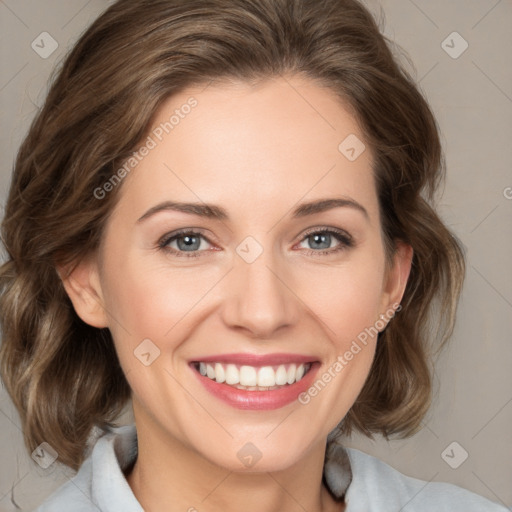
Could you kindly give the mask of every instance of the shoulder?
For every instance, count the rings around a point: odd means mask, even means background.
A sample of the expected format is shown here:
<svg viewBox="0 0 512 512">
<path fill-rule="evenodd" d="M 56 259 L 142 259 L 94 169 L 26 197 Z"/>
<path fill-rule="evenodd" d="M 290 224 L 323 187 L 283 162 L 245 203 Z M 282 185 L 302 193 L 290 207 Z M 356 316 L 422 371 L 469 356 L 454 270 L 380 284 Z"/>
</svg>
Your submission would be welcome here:
<svg viewBox="0 0 512 512">
<path fill-rule="evenodd" d="M 91 459 L 87 459 L 82 465 L 79 472 L 69 481 L 60 487 L 45 500 L 34 512 L 97 512 L 100 510 L 93 502 L 91 488 L 92 477 Z"/>
<path fill-rule="evenodd" d="M 77 474 L 48 497 L 34 512 L 109 512 L 113 510 L 126 510 L 132 512 L 144 512 L 133 494 L 123 474 L 123 469 L 133 462 L 137 455 L 136 447 L 137 443 L 135 425 L 114 428 L 106 432 L 95 441 L 91 454 L 84 461 Z"/>
<path fill-rule="evenodd" d="M 472 492 L 455 485 L 446 483 L 426 481 L 406 476 L 379 459 L 353 448 L 345 448 L 349 457 L 353 476 L 352 481 L 347 491 L 346 498 L 349 512 L 357 512 L 365 510 L 379 511 L 400 510 L 404 512 L 456 512 L 509 512 L 506 508 Z M 352 500 L 354 507 L 350 507 Z"/>
</svg>

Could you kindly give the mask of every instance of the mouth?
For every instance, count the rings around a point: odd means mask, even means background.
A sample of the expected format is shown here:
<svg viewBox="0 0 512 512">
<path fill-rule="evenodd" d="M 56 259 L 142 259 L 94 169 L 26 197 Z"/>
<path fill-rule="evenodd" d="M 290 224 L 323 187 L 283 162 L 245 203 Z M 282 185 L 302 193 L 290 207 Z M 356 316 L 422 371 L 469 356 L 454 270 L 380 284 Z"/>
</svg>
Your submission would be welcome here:
<svg viewBox="0 0 512 512">
<path fill-rule="evenodd" d="M 248 354 L 229 354 L 198 358 L 188 363 L 190 367 L 205 389 L 211 394 L 231 406 L 240 409 L 264 410 L 277 409 L 293 402 L 311 385 L 321 363 L 315 357 L 290 354 L 274 354 L 265 356 Z"/>
<path fill-rule="evenodd" d="M 292 385 L 302 380 L 307 373 L 311 370 L 312 362 L 304 363 L 294 363 L 275 365 L 257 366 L 218 362 L 210 362 L 201 361 L 192 363 L 195 370 L 202 375 L 220 384 L 224 384 L 238 389 L 250 391 L 269 391 L 278 389 Z"/>
</svg>

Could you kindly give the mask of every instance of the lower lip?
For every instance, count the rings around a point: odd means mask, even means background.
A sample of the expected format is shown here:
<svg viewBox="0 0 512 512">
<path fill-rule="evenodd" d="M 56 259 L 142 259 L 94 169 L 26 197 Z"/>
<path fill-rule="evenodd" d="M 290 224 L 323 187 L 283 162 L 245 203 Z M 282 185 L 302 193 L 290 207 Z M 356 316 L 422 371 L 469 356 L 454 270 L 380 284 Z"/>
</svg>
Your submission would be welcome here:
<svg viewBox="0 0 512 512">
<path fill-rule="evenodd" d="M 309 388 L 312 383 L 320 365 L 320 362 L 314 362 L 306 375 L 299 381 L 295 383 L 275 390 L 259 391 L 251 391 L 239 389 L 226 384 L 216 382 L 208 377 L 200 374 L 195 368 L 191 366 L 192 370 L 205 388 L 212 394 L 229 405 L 238 409 L 251 410 L 274 410 L 285 406 L 297 400 L 298 396 Z"/>
</svg>

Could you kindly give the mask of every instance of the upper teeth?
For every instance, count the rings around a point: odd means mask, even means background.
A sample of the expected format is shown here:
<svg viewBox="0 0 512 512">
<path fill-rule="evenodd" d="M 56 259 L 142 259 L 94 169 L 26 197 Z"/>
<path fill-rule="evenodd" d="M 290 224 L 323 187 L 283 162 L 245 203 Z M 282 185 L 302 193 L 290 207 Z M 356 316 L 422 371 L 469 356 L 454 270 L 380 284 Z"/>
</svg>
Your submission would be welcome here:
<svg viewBox="0 0 512 512">
<path fill-rule="evenodd" d="M 199 371 L 203 376 L 207 376 L 211 379 L 217 382 L 232 385 L 270 387 L 278 385 L 292 384 L 302 379 L 303 376 L 310 367 L 310 363 L 302 364 L 298 365 L 294 364 L 287 365 L 255 367 L 246 365 L 238 366 L 234 364 L 212 363 L 199 362 Z"/>
</svg>

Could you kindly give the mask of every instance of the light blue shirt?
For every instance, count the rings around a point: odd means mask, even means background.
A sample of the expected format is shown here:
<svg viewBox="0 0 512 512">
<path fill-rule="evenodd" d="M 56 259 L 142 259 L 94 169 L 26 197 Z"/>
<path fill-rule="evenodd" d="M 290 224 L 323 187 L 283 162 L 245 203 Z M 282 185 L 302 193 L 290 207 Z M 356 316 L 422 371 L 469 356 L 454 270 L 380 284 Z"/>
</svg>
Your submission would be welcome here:
<svg viewBox="0 0 512 512">
<path fill-rule="evenodd" d="M 425 481 L 405 476 L 379 459 L 352 448 L 345 448 L 338 444 L 329 442 L 324 469 L 325 482 L 332 494 L 339 498 L 345 493 L 346 512 L 509 512 L 506 508 L 460 487 L 451 484 Z M 135 497 L 122 471 L 133 463 L 137 456 L 137 440 L 135 424 L 116 428 L 99 438 L 78 472 L 72 479 L 54 492 L 35 512 L 143 512 L 143 508 Z M 335 450 L 338 457 L 331 457 Z"/>
</svg>

